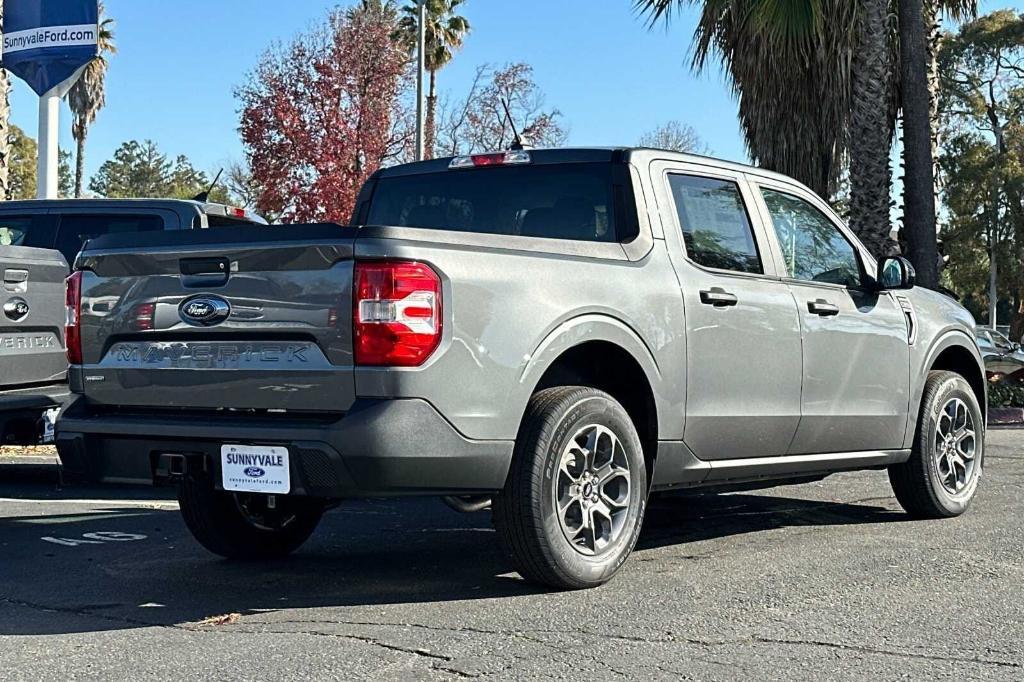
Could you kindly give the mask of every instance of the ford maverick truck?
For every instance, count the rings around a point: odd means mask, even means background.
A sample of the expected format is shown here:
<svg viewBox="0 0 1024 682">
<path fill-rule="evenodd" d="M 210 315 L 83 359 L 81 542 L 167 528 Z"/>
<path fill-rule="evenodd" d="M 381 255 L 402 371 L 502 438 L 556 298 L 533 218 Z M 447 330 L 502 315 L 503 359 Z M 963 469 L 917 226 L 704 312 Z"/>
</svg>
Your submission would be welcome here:
<svg viewBox="0 0 1024 682">
<path fill-rule="evenodd" d="M 172 199 L 134 199 L 130 200 L 80 199 L 72 200 L 36 200 L 0 202 L 0 267 L 3 279 L 0 301 L 4 313 L 0 317 L 0 444 L 33 445 L 46 437 L 52 418 L 69 395 L 64 341 L 64 279 L 84 242 L 103 234 L 117 233 L 125 236 L 144 231 L 198 229 L 216 226 L 266 223 L 251 212 L 218 204 Z M 96 312 L 102 312 L 107 301 L 96 299 Z"/>
<path fill-rule="evenodd" d="M 74 401 L 56 428 L 64 467 L 101 482 L 177 482 L 183 519 L 201 544 L 226 558 L 283 556 L 303 544 L 333 501 L 358 496 L 436 495 L 468 510 L 491 506 L 498 539 L 523 577 L 559 588 L 596 586 L 615 575 L 636 543 L 650 493 L 701 488 L 728 490 L 816 480 L 838 471 L 886 470 L 898 500 L 913 517 L 952 517 L 966 510 L 982 476 L 986 411 L 984 371 L 970 315 L 950 298 L 915 286 L 913 268 L 900 257 L 876 262 L 825 203 L 794 180 L 753 168 L 695 156 L 643 149 L 513 150 L 381 169 L 362 190 L 351 226 L 307 225 L 272 231 L 215 230 L 99 237 L 80 254 L 67 288 L 68 345 Z"/>
</svg>

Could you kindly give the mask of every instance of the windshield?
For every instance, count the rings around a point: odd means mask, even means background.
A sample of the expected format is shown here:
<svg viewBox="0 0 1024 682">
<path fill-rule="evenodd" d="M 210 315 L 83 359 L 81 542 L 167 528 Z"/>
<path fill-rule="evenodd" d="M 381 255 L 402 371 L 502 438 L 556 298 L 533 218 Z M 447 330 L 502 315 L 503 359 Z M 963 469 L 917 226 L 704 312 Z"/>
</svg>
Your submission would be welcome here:
<svg viewBox="0 0 1024 682">
<path fill-rule="evenodd" d="M 473 169 L 380 178 L 373 192 L 367 224 L 602 242 L 628 241 L 637 234 L 636 220 L 624 218 L 629 175 L 625 166 L 605 162 Z"/>
</svg>

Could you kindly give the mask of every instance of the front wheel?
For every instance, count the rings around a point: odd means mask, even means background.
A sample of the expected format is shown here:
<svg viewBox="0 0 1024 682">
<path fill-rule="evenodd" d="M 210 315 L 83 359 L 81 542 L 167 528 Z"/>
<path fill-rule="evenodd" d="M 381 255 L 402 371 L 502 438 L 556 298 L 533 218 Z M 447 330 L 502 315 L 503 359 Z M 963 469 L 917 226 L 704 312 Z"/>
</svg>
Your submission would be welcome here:
<svg viewBox="0 0 1024 682">
<path fill-rule="evenodd" d="M 632 551 L 641 529 L 647 497 L 647 473 L 639 437 L 629 415 L 610 395 L 589 387 L 559 387 L 540 391 L 532 398 L 517 439 L 511 470 L 504 491 L 493 500 L 493 516 L 500 544 L 520 574 L 526 579 L 561 589 L 577 589 L 597 586 L 611 579 Z"/>
<path fill-rule="evenodd" d="M 968 508 L 976 492 L 982 471 L 984 451 L 984 418 L 976 396 L 971 387 L 961 375 L 947 371 L 931 371 L 928 376 L 924 390 L 912 455 L 907 462 L 889 467 L 889 475 L 893 490 L 902 507 L 915 518 L 946 518 L 960 515 Z"/>
<path fill-rule="evenodd" d="M 186 477 L 179 485 L 178 496 L 180 509 L 186 525 L 196 540 L 208 550 L 228 559 L 267 559 L 283 557 L 294 551 L 308 539 L 320 521 L 324 510 L 323 502 L 311 498 L 234 493 L 215 490 L 208 477 Z"/>
</svg>

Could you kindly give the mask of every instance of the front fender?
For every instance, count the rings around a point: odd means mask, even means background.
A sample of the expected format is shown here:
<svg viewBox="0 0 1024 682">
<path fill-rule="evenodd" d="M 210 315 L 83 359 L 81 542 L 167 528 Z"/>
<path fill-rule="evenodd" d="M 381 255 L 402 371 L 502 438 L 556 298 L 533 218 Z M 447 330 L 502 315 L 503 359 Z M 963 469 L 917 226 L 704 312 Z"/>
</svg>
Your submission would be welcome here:
<svg viewBox="0 0 1024 682">
<path fill-rule="evenodd" d="M 984 362 L 974 340 L 962 329 L 954 328 L 942 332 L 920 356 L 920 360 L 914 364 L 910 397 L 908 426 L 905 438 L 904 448 L 912 448 L 924 389 L 928 374 L 938 358 L 944 351 L 952 347 L 958 347 L 970 352 L 987 393 L 987 384 L 985 378 Z M 987 415 L 987 406 L 983 400 L 982 409 Z"/>
</svg>

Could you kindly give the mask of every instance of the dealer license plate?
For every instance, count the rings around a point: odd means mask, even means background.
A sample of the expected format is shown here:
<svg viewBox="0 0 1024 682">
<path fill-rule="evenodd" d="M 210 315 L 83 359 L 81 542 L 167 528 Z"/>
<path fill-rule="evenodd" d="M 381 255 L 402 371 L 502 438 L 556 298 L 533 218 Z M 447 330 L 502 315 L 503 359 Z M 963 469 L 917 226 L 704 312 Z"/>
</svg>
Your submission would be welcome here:
<svg viewBox="0 0 1024 682">
<path fill-rule="evenodd" d="M 287 448 L 274 446 L 254 446 L 234 444 L 224 444 L 221 449 L 221 465 L 223 490 L 229 491 L 274 494 L 286 494 L 290 492 L 289 454 Z"/>
</svg>

